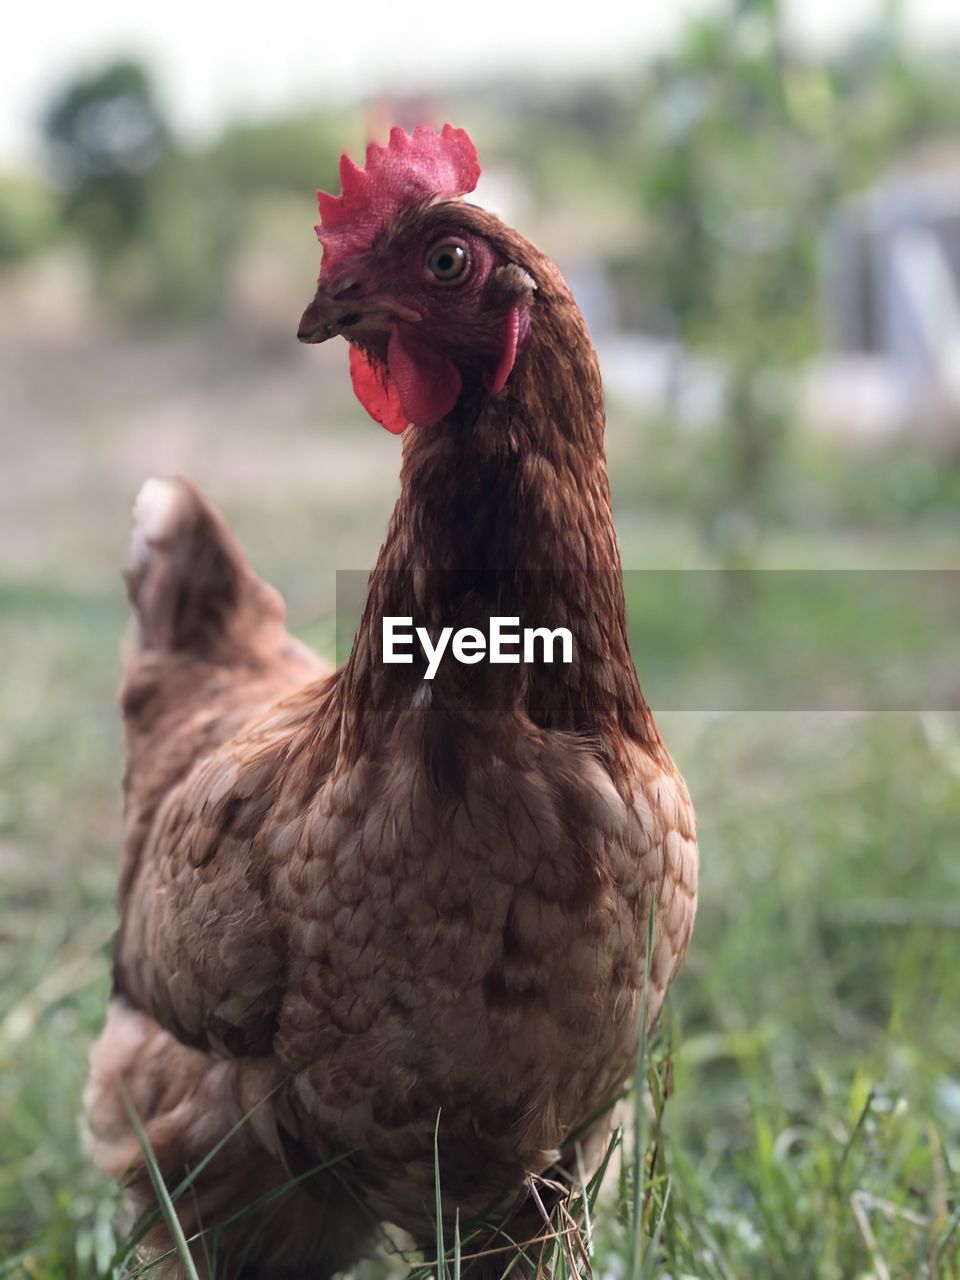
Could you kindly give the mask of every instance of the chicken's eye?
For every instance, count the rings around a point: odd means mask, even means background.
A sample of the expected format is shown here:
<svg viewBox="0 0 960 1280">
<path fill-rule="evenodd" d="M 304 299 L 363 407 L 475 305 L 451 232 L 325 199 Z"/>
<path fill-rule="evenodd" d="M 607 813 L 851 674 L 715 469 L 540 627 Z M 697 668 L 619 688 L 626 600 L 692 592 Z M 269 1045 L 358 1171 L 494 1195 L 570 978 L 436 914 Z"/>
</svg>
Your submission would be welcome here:
<svg viewBox="0 0 960 1280">
<path fill-rule="evenodd" d="M 431 249 L 426 257 L 426 270 L 429 277 L 444 283 L 454 281 L 464 273 L 468 261 L 467 252 L 463 246 L 455 242 L 444 242 Z"/>
</svg>

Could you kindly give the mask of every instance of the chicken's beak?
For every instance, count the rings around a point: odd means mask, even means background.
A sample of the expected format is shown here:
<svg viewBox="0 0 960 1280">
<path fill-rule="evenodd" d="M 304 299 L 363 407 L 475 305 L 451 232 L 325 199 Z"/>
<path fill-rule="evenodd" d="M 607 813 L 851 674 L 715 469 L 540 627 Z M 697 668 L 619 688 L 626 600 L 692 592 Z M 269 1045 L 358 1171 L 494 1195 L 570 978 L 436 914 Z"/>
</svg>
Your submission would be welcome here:
<svg viewBox="0 0 960 1280">
<path fill-rule="evenodd" d="M 388 332 L 397 319 L 415 323 L 421 319 L 419 313 L 389 297 L 360 298 L 347 296 L 354 290 L 340 286 L 335 294 L 322 287 L 318 288 L 314 298 L 303 313 L 297 333 L 298 341 L 315 345 L 338 335 L 349 337 L 356 333 Z"/>
</svg>

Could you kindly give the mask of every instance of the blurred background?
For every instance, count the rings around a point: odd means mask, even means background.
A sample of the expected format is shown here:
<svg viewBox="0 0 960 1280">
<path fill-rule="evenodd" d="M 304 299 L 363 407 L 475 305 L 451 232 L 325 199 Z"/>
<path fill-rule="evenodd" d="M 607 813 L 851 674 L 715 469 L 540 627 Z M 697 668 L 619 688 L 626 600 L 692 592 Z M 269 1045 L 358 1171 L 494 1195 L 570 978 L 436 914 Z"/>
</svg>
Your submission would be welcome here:
<svg viewBox="0 0 960 1280">
<path fill-rule="evenodd" d="M 477 196 L 558 260 L 582 305 L 599 352 L 609 400 L 608 456 L 624 564 L 629 569 L 960 569 L 960 11 L 947 0 L 720 0 L 628 9 L 594 2 L 571 24 L 547 4 L 304 6 L 278 0 L 255 16 L 240 7 L 92 3 L 53 15 L 41 5 L 6 16 L 0 78 L 0 1042 L 0 1276 L 110 1276 L 119 1252 L 115 1193 L 87 1170 L 77 1126 L 86 1050 L 105 1006 L 120 825 L 121 742 L 114 700 L 125 608 L 121 580 L 131 500 L 147 475 L 185 471 L 223 507 L 259 571 L 283 589 L 296 633 L 329 647 L 337 570 L 371 566 L 397 489 L 399 446 L 367 418 L 348 388 L 345 344 L 301 348 L 293 337 L 319 268 L 313 189 L 337 189 L 337 158 L 399 124 L 451 121 L 470 130 L 485 169 Z M 659 1246 L 664 1276 L 957 1276 L 960 1153 L 960 732 L 946 705 L 913 712 L 696 711 L 660 717 L 700 813 L 704 883 L 697 937 L 664 1021 L 662 1059 L 671 1090 L 660 1156 L 672 1196 Z M 708 622 L 666 617 L 638 575 L 627 580 L 640 681 L 647 642 L 678 676 L 731 661 Z M 815 647 L 820 623 L 787 604 L 752 638 L 751 663 L 797 624 Z M 622 1275 L 615 1212 L 594 1257 L 601 1274 Z M 959 650 L 953 633 L 936 651 L 956 694 Z"/>
</svg>

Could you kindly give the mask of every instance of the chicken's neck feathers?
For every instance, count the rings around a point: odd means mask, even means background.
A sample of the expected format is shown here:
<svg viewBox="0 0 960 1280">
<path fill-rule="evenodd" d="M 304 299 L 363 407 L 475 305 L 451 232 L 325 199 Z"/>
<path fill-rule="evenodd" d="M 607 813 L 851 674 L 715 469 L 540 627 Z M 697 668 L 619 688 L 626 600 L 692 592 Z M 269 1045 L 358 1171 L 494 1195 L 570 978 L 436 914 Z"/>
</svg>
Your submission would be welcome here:
<svg viewBox="0 0 960 1280">
<path fill-rule="evenodd" d="M 368 750 L 372 739 L 422 691 L 422 666 L 383 666 L 380 628 L 382 616 L 410 617 L 435 637 L 442 627 L 486 626 L 489 615 L 521 616 L 521 626 L 567 627 L 574 637 L 575 665 L 461 666 L 449 655 L 432 682 L 431 697 L 418 704 L 469 721 L 511 722 L 518 715 L 541 728 L 573 731 L 602 738 L 619 735 L 659 751 L 660 739 L 639 687 L 628 646 L 620 561 L 613 525 L 603 445 L 604 411 L 599 367 L 581 316 L 555 267 L 550 274 L 539 271 L 540 286 L 528 341 L 506 390 L 496 398 L 484 398 L 472 422 L 469 402 L 438 427 L 411 427 L 405 435 L 400 494 L 370 585 L 366 610 L 342 680 L 345 716 L 341 749 Z"/>
</svg>

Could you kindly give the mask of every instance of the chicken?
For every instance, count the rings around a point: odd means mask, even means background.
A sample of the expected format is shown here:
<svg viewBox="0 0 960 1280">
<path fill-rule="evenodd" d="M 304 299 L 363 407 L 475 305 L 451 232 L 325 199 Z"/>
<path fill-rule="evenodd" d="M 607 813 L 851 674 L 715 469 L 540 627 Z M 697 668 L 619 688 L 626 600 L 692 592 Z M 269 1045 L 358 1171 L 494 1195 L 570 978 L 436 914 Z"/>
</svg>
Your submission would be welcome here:
<svg viewBox="0 0 960 1280">
<path fill-rule="evenodd" d="M 652 1021 L 685 953 L 694 921 L 698 859 L 691 803 L 641 693 L 630 653 L 603 449 L 604 413 L 599 369 L 581 316 L 556 266 L 523 237 L 462 197 L 480 173 L 468 135 L 450 127 L 392 132 L 388 147 L 370 146 L 364 170 L 343 157 L 339 198 L 320 193 L 322 271 L 297 335 L 306 343 L 346 336 L 354 390 L 371 415 L 403 438 L 401 488 L 348 662 L 333 674 L 285 632 L 279 595 L 255 577 L 220 516 L 186 480 L 148 481 L 136 504 L 129 587 L 136 622 L 121 692 L 127 739 L 126 839 L 111 1009 L 93 1052 L 87 1097 L 96 1163 L 126 1181 L 134 1208 L 148 1208 L 152 1197 L 130 1111 L 138 1114 L 169 1186 L 214 1153 L 176 1206 L 202 1272 L 215 1243 L 218 1275 L 323 1276 L 369 1252 L 383 1221 L 407 1230 L 426 1249 L 435 1238 L 435 1141 L 445 1223 L 483 1223 L 487 1249 L 544 1234 L 536 1178 L 573 1162 L 575 1138 L 596 1163 L 609 1134 L 609 1112 L 633 1066 L 643 1008 Z M 384 663 L 383 622 L 404 617 L 436 636 L 443 627 L 484 629 L 497 616 L 572 634 L 572 662 L 442 661 L 429 681 L 416 646 L 408 663 Z M 510 1256 L 491 1252 L 471 1266 L 471 1275 L 500 1275 Z M 654 909 L 654 945 L 644 999 L 648 913 Z M 170 1248 L 165 1228 L 155 1229 L 153 1247 Z"/>
</svg>

